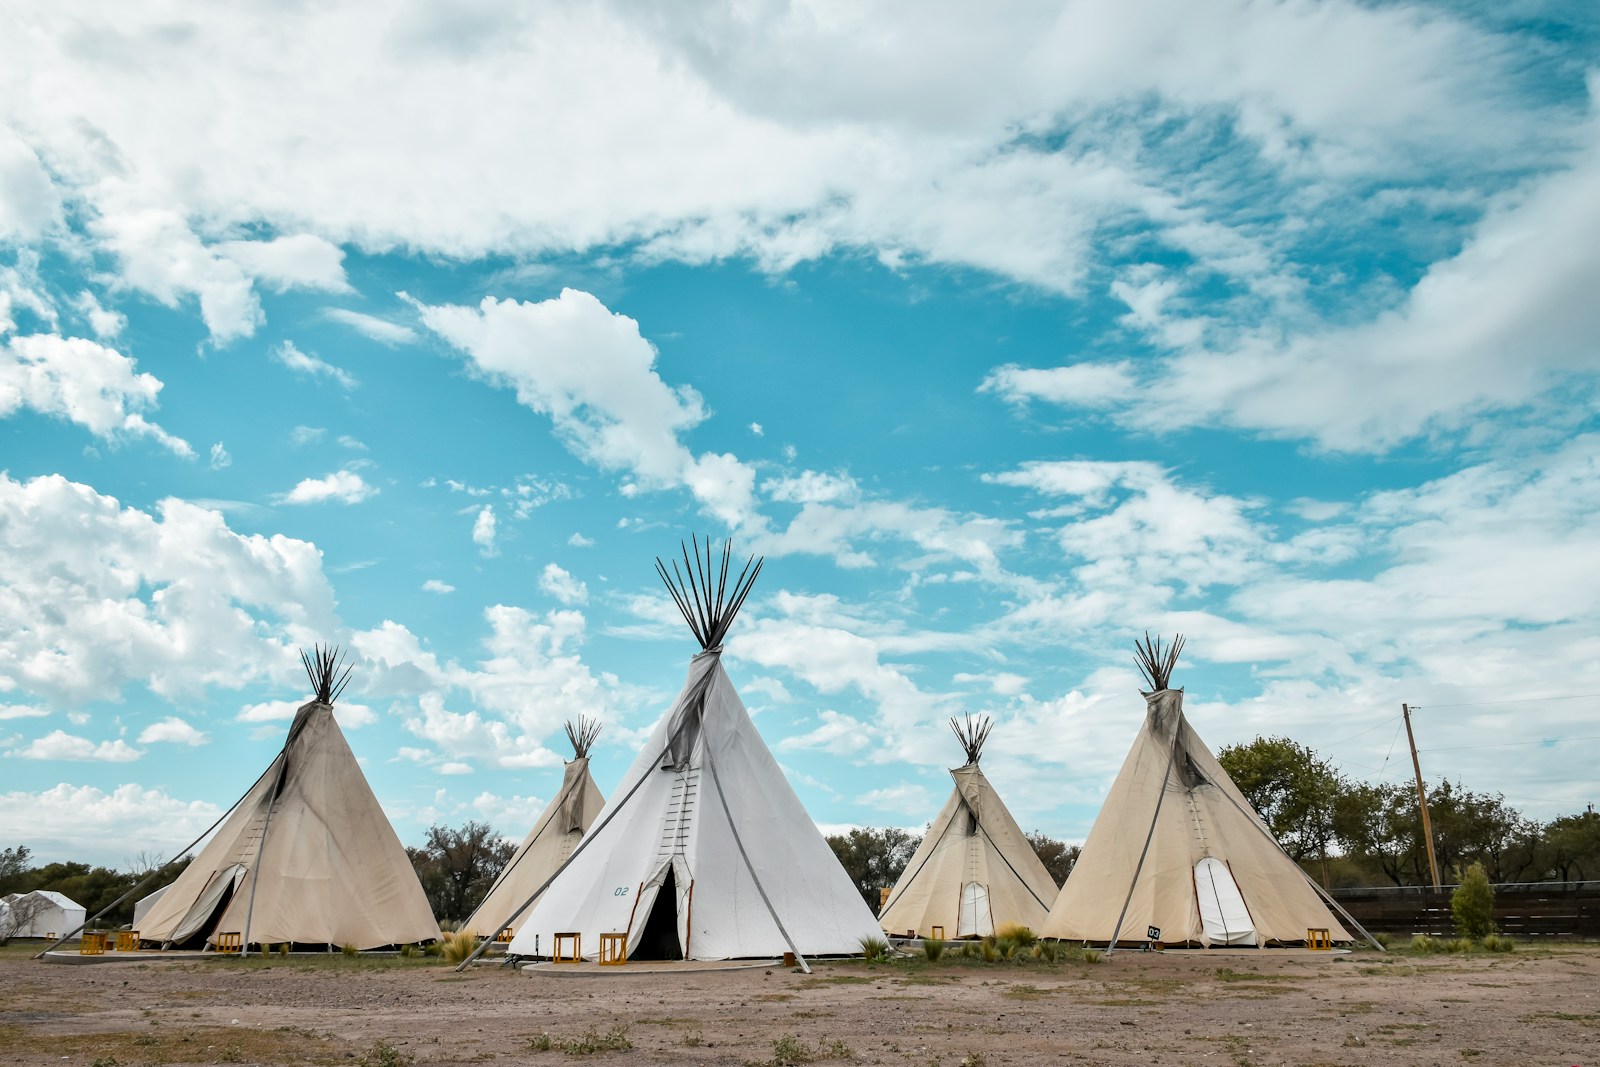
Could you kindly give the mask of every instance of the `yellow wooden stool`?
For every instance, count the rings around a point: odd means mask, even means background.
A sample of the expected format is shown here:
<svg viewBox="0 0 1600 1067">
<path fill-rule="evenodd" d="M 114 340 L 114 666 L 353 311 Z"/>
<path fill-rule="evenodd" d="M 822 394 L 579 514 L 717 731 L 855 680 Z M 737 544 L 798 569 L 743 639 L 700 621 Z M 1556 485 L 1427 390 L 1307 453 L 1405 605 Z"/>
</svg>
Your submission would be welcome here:
<svg viewBox="0 0 1600 1067">
<path fill-rule="evenodd" d="M 105 933 L 87 932 L 82 935 L 80 943 L 80 954 L 87 955 L 99 955 L 105 953 L 107 940 Z"/>
<path fill-rule="evenodd" d="M 216 935 L 217 939 L 215 949 L 218 953 L 227 954 L 238 954 L 242 952 L 241 932 L 221 932 Z"/>
<path fill-rule="evenodd" d="M 945 927 L 941 925 L 936 925 L 931 928 L 931 940 L 945 940 Z"/>
<path fill-rule="evenodd" d="M 581 943 L 581 934 L 577 932 L 558 932 L 553 935 L 553 963 L 578 963 L 582 962 Z M 566 942 L 571 943 L 571 956 L 564 954 L 563 949 Z"/>
<path fill-rule="evenodd" d="M 135 952 L 140 950 L 140 936 L 138 931 L 118 931 L 116 939 L 116 952 Z"/>
<path fill-rule="evenodd" d="M 508 926 L 498 932 L 493 940 L 497 943 L 510 943 L 516 934 L 512 927 Z"/>
<path fill-rule="evenodd" d="M 1329 928 L 1308 928 L 1306 940 L 1308 948 L 1312 950 L 1329 950 L 1333 948 Z"/>
<path fill-rule="evenodd" d="M 601 933 L 600 938 L 600 945 L 598 963 L 602 965 L 619 966 L 627 963 L 626 933 Z"/>
</svg>

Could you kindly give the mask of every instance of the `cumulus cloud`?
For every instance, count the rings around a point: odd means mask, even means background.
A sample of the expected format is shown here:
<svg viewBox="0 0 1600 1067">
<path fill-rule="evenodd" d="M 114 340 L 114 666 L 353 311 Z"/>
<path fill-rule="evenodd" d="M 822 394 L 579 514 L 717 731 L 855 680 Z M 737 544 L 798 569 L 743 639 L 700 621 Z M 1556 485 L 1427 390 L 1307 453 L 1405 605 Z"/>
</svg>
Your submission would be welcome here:
<svg viewBox="0 0 1600 1067">
<path fill-rule="evenodd" d="M 281 503 L 303 505 L 335 501 L 349 505 L 357 504 L 377 494 L 379 490 L 367 483 L 357 471 L 343 470 L 331 473 L 321 478 L 306 478 L 299 482 L 293 489 L 279 497 Z"/>
<path fill-rule="evenodd" d="M 540 588 L 563 604 L 568 606 L 586 603 L 588 599 L 588 590 L 586 584 L 555 563 L 549 563 L 543 570 L 540 580 Z"/>
<path fill-rule="evenodd" d="M 68 761 L 89 761 L 111 763 L 132 762 L 144 754 L 120 739 L 98 742 L 56 730 L 14 751 L 13 755 L 26 759 Z"/>
<path fill-rule="evenodd" d="M 498 553 L 497 540 L 497 519 L 492 505 L 485 505 L 478 511 L 472 527 L 471 538 L 474 544 L 478 545 L 481 554 L 485 556 L 493 556 Z"/>
<path fill-rule="evenodd" d="M 42 861 L 78 860 L 121 867 L 130 861 L 130 842 L 138 842 L 138 848 L 170 856 L 193 840 L 223 812 L 219 806 L 208 801 L 180 800 L 162 789 L 127 783 L 105 790 L 93 786 L 62 783 L 39 792 L 16 791 L 0 793 L 0 838 L 27 842 Z"/>
<path fill-rule="evenodd" d="M 490 382 L 514 390 L 520 403 L 549 418 L 558 435 L 575 455 L 601 469 L 624 473 L 645 489 L 686 488 L 711 512 L 730 524 L 738 524 L 753 508 L 754 472 L 731 455 L 707 453 L 695 457 L 679 438 L 709 416 L 700 397 L 692 388 L 669 386 L 656 371 L 657 350 L 640 334 L 637 321 L 609 310 L 591 294 L 565 288 L 557 298 L 534 303 L 486 297 L 478 307 L 417 305 L 424 325 L 467 355 L 472 368 Z"/>
<path fill-rule="evenodd" d="M 304 353 L 290 341 L 285 341 L 271 350 L 272 358 L 296 373 L 309 377 L 324 377 L 335 382 L 347 390 L 355 388 L 358 383 L 354 377 L 345 371 L 324 361 L 312 354 Z"/>
<path fill-rule="evenodd" d="M 180 744 L 192 747 L 204 744 L 209 740 L 209 736 L 181 718 L 174 716 L 168 716 L 144 728 L 138 736 L 138 744 L 149 744 L 162 742 Z"/>
<path fill-rule="evenodd" d="M 265 240 L 223 242 L 214 247 L 217 252 L 240 266 L 252 277 L 280 293 L 293 289 L 304 289 L 339 292 L 350 291 L 342 263 L 345 254 L 340 248 L 323 238 L 309 234 L 298 234 Z"/>
<path fill-rule="evenodd" d="M 421 588 L 425 591 L 437 594 L 443 595 L 455 592 L 457 587 L 438 579 L 428 579 L 423 584 Z"/>
<path fill-rule="evenodd" d="M 0 473 L 0 559 L 0 689 L 32 693 L 56 705 L 116 697 L 129 682 L 142 681 L 160 695 L 174 695 L 213 685 L 232 689 L 262 677 L 293 677 L 299 667 L 291 647 L 331 628 L 334 599 L 315 545 L 283 536 L 242 535 L 230 530 L 222 514 L 175 499 L 162 500 L 151 513 L 121 506 L 116 500 L 56 475 L 18 482 Z"/>
<path fill-rule="evenodd" d="M 153 410 L 163 383 L 148 373 L 136 372 L 134 361 L 97 342 L 48 334 L 35 334 L 0 340 L 0 419 L 23 407 L 79 425 L 106 440 L 146 436 L 185 459 L 194 454 L 190 445 L 148 421 L 141 412 Z"/>
<path fill-rule="evenodd" d="M 213 470 L 219 470 L 224 469 L 231 465 L 233 459 L 224 446 L 223 442 L 214 442 L 210 449 L 210 457 L 208 466 Z"/>
</svg>

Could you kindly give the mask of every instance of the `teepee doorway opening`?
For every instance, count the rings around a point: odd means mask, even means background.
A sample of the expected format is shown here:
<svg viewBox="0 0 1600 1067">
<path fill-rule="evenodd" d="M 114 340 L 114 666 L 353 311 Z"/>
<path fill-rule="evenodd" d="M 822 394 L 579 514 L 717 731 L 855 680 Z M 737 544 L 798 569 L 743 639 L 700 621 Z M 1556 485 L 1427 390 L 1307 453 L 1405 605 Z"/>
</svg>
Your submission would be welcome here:
<svg viewBox="0 0 1600 1067">
<path fill-rule="evenodd" d="M 657 887 L 636 946 L 630 952 L 630 958 L 640 960 L 683 960 L 684 954 L 679 932 L 681 928 L 678 907 L 679 896 L 674 865 L 668 864 L 665 880 Z"/>
</svg>

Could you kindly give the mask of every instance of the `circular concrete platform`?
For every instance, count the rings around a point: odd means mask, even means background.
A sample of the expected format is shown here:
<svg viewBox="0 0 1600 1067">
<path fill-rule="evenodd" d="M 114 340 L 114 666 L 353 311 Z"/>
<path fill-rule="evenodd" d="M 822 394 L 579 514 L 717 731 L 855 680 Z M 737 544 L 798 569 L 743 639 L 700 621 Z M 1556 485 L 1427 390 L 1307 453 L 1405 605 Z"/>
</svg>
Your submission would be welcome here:
<svg viewBox="0 0 1600 1067">
<path fill-rule="evenodd" d="M 782 961 L 777 959 L 763 960 L 683 961 L 644 961 L 602 966 L 592 961 L 556 964 L 548 961 L 524 965 L 521 969 L 523 974 L 532 977 L 622 977 L 630 975 L 772 969 L 782 968 Z"/>
</svg>

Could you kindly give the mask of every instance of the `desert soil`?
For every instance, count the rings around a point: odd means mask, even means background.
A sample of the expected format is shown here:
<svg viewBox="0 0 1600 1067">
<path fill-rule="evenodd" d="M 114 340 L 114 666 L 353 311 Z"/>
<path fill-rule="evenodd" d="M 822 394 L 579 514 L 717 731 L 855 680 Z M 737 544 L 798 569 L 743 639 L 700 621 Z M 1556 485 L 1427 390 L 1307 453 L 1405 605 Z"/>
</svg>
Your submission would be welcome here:
<svg viewBox="0 0 1600 1067">
<path fill-rule="evenodd" d="M 1272 952 L 1220 955 L 1201 952 L 1123 953 L 1099 964 L 821 963 L 811 977 L 777 968 L 741 971 L 536 977 L 497 967 L 477 967 L 461 976 L 434 960 L 365 959 L 133 962 L 78 967 L 33 963 L 14 945 L 0 953 L 0 1064 L 141 1067 L 146 1064 L 347 1064 L 370 1067 L 488 1062 L 565 1064 L 577 1057 L 607 1062 L 690 1064 L 880 1063 L 984 1067 L 1034 1063 L 1252 1065 L 1600 1064 L 1600 945 L 1519 950 L 1511 955 L 1425 956 Z M 620 1035 L 626 1048 L 584 1053 L 586 1036 Z"/>
</svg>

